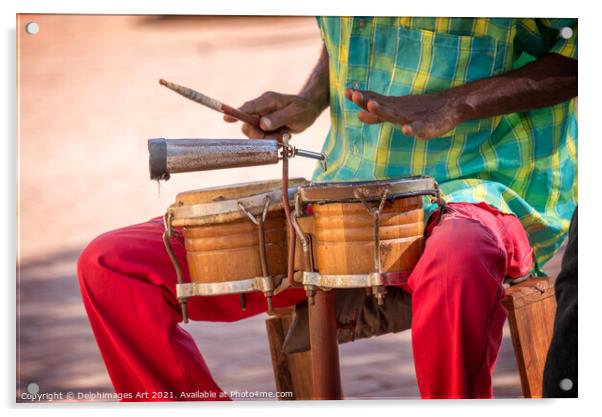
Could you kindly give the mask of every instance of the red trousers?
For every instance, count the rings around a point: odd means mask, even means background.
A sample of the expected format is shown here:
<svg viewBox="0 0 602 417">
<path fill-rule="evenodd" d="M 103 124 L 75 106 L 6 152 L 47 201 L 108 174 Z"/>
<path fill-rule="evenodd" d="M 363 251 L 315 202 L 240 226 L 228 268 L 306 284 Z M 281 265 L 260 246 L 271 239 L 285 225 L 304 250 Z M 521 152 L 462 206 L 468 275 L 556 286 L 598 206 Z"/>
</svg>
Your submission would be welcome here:
<svg viewBox="0 0 602 417">
<path fill-rule="evenodd" d="M 532 265 L 532 252 L 525 232 L 516 217 L 502 213 L 486 204 L 451 203 L 440 221 L 431 221 L 428 229 L 425 250 L 409 281 L 413 296 L 412 341 L 418 385 L 422 398 L 488 398 L 492 396 L 491 378 L 502 337 L 502 328 L 507 314 L 501 303 L 504 276 L 517 277 L 528 273 Z M 163 225 L 159 218 L 150 221 L 103 234 L 88 245 L 79 258 L 78 273 L 83 300 L 92 328 L 116 392 L 126 400 L 148 400 L 182 399 L 182 393 L 214 393 L 213 399 L 228 399 L 214 380 L 194 340 L 179 324 L 182 318 L 175 294 L 176 276 L 162 241 Z M 260 293 L 247 294 L 247 311 L 241 311 L 238 295 L 190 298 L 188 303 L 190 319 L 197 320 L 230 322 L 266 312 L 265 297 Z M 303 289 L 286 290 L 273 298 L 274 307 L 290 306 L 306 298 Z M 180 235 L 172 238 L 172 246 L 188 280 L 183 242 Z"/>
</svg>

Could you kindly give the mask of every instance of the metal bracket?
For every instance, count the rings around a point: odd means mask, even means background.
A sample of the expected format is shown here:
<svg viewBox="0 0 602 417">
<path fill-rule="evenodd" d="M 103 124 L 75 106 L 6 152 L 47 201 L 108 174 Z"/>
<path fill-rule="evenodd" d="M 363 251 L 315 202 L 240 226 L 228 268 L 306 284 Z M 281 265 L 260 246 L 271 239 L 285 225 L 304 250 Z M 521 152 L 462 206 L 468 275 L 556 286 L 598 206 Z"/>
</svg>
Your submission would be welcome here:
<svg viewBox="0 0 602 417">
<path fill-rule="evenodd" d="M 311 159 L 318 160 L 323 171 L 327 171 L 327 155 L 323 153 L 320 153 L 297 148 L 288 144 L 288 139 L 290 139 L 290 134 L 286 141 L 283 135 L 282 152 L 279 159 L 290 158 L 297 156 L 303 157 Z"/>
<path fill-rule="evenodd" d="M 268 264 L 264 228 L 264 224 L 271 201 L 270 197 L 266 195 L 263 210 L 259 215 L 255 216 L 240 202 L 238 202 L 238 206 L 243 213 L 257 226 L 258 234 L 261 268 L 263 277 L 269 278 Z M 263 292 L 266 298 L 268 306 L 268 312 L 273 312 L 272 296 L 274 295 L 273 289 L 265 289 Z M 241 294 L 241 306 L 243 310 L 246 306 L 246 302 L 243 294 Z M 246 291 L 237 291 L 243 293 Z"/>
<path fill-rule="evenodd" d="M 402 272 L 384 273 L 374 272 L 367 274 L 331 275 L 323 275 L 318 272 L 309 272 L 305 271 L 301 278 L 303 285 L 311 285 L 322 289 L 345 288 L 364 288 L 394 286 L 399 286 L 406 285 L 410 272 Z"/>
<path fill-rule="evenodd" d="M 373 222 L 374 245 L 374 256 L 375 268 L 378 274 L 380 275 L 382 271 L 381 258 L 380 230 L 380 219 L 381 213 L 387 201 L 387 198 L 389 194 L 389 189 L 385 188 L 381 197 L 378 207 L 371 207 L 362 193 L 362 189 L 359 188 L 354 191 L 354 195 L 360 200 L 368 212 L 373 217 L 374 223 Z M 380 306 L 384 303 L 384 298 L 386 295 L 386 287 L 381 284 L 376 284 L 372 286 L 372 292 Z"/>
<path fill-rule="evenodd" d="M 264 294 L 269 293 L 273 295 L 277 294 L 288 288 L 288 281 L 282 275 L 275 277 L 265 276 L 233 281 L 228 281 L 213 283 L 185 283 L 176 285 L 176 292 L 178 299 L 184 299 L 195 296 L 210 296 L 230 294 L 243 294 L 248 292 L 259 291 L 263 292 Z"/>
<path fill-rule="evenodd" d="M 169 210 L 164 216 L 164 226 L 165 230 L 163 234 L 163 241 L 167 252 L 174 267 L 176 273 L 178 285 L 177 283 L 176 287 L 183 284 L 183 280 L 182 271 L 178 261 L 175 255 L 171 246 L 170 239 L 172 235 L 172 229 L 171 224 L 172 214 Z M 182 315 L 184 323 L 188 323 L 187 298 L 183 297 L 184 298 L 180 298 Z"/>
</svg>

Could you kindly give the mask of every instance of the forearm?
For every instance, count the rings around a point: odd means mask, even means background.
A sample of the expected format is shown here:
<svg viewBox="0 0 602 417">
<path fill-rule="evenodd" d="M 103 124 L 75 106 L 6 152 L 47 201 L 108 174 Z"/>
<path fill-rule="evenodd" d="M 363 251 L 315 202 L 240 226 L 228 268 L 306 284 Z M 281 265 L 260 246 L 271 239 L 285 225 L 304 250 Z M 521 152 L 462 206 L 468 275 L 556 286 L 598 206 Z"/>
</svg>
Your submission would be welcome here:
<svg viewBox="0 0 602 417">
<path fill-rule="evenodd" d="M 327 51 L 325 46 L 323 46 L 320 57 L 310 76 L 300 92 L 299 96 L 315 104 L 321 113 L 329 104 L 329 60 Z"/>
<path fill-rule="evenodd" d="M 560 55 L 552 54 L 544 57 L 517 70 L 494 77 L 481 80 L 441 92 L 442 95 L 447 96 L 452 104 L 457 107 L 461 121 L 485 118 L 505 114 L 526 111 L 533 109 L 551 106 L 567 100 L 577 95 L 577 61 Z"/>
</svg>

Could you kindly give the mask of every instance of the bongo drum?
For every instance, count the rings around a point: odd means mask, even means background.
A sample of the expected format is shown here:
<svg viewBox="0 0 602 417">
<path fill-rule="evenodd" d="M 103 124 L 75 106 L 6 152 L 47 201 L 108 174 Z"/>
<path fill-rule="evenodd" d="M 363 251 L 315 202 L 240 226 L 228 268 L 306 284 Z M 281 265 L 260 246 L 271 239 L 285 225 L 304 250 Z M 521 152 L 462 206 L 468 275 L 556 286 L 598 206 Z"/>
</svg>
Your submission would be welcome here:
<svg viewBox="0 0 602 417">
<path fill-rule="evenodd" d="M 287 247 L 287 223 L 281 199 L 281 180 L 238 184 L 184 192 L 177 195 L 175 203 L 169 207 L 164 219 L 166 228 L 164 242 L 178 276 L 177 296 L 182 303 L 183 311 L 186 321 L 186 299 L 195 296 L 206 296 L 263 291 L 271 310 L 271 296 L 286 287 Z M 171 249 L 169 238 L 174 227 L 181 227 L 185 245 L 187 262 L 191 283 L 184 283 L 180 266 Z M 305 179 L 291 179 L 289 183 L 289 201 L 293 202 L 298 187 L 307 184 Z"/>
<path fill-rule="evenodd" d="M 368 288 L 381 303 L 384 298 L 385 287 L 389 285 L 404 286 L 410 273 L 423 252 L 424 244 L 424 221 L 423 196 L 433 195 L 442 206 L 437 185 L 432 177 L 416 176 L 377 181 L 334 183 L 313 183 L 300 188 L 296 198 L 294 225 L 301 242 L 304 246 L 302 282 L 311 298 L 316 288 Z M 302 206 L 310 204 L 313 212 L 313 222 L 297 215 L 305 210 Z"/>
</svg>

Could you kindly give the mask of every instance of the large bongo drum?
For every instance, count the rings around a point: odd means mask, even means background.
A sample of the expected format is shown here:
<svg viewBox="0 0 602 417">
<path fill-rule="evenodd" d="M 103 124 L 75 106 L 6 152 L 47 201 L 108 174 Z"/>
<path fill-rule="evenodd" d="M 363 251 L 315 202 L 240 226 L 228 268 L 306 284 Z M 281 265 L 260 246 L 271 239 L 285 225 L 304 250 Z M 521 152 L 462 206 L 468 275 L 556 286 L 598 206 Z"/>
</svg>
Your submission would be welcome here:
<svg viewBox="0 0 602 417">
<path fill-rule="evenodd" d="M 384 298 L 387 285 L 404 286 L 407 282 L 407 278 L 423 252 L 424 244 L 424 221 L 423 196 L 433 196 L 442 205 L 437 185 L 433 178 L 424 176 L 415 176 L 386 180 L 359 182 L 329 183 L 314 183 L 300 187 L 297 197 L 294 221 L 298 236 L 303 244 L 303 273 L 301 281 L 311 297 L 315 289 L 342 288 L 368 288 L 381 304 Z M 309 203 L 312 207 L 313 218 L 298 216 Z"/>
<path fill-rule="evenodd" d="M 165 227 L 164 242 L 178 276 L 177 297 L 182 303 L 183 314 L 186 321 L 186 299 L 195 296 L 207 296 L 262 291 L 266 297 L 271 310 L 271 297 L 286 287 L 287 247 L 287 225 L 282 200 L 281 180 L 246 183 L 184 192 L 177 195 L 175 203 L 169 207 L 165 216 Z M 169 239 L 175 227 L 181 227 L 185 245 L 187 262 L 191 283 L 183 282 L 181 268 L 171 249 Z M 289 201 L 293 202 L 298 187 L 308 183 L 303 179 L 291 179 L 289 183 Z M 240 297 L 244 309 L 244 296 Z"/>
</svg>

